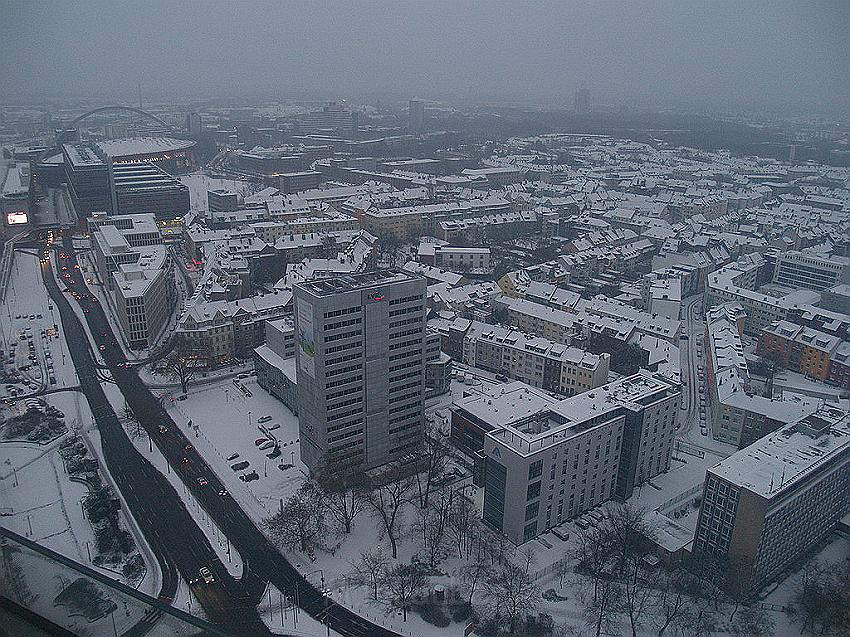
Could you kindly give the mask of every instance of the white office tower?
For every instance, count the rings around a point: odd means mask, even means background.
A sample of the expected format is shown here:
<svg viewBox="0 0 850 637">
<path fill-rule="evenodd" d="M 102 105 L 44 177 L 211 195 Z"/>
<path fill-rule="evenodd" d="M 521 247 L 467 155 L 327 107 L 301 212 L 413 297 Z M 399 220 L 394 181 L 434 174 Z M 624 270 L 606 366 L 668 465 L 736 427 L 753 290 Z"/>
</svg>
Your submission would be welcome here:
<svg viewBox="0 0 850 637">
<path fill-rule="evenodd" d="M 385 270 L 359 274 L 313 279 L 294 286 L 296 331 L 297 393 L 302 459 L 313 473 L 325 463 L 359 466 L 367 470 L 414 455 L 422 446 L 424 434 L 425 305 L 426 282 L 423 277 L 399 271 Z"/>
</svg>

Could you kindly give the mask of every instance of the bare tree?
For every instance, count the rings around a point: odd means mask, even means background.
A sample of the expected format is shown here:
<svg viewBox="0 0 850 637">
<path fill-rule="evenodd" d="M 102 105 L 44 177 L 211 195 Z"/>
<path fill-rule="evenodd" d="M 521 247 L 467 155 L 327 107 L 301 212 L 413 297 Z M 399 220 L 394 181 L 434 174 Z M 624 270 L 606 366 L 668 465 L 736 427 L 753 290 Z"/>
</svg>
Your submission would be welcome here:
<svg viewBox="0 0 850 637">
<path fill-rule="evenodd" d="M 440 554 L 444 550 L 446 542 L 448 523 L 454 500 L 458 498 L 457 493 L 451 489 L 440 489 L 438 493 L 432 497 L 428 507 L 419 510 L 418 522 L 423 533 L 424 546 L 430 566 L 434 567 L 439 560 Z"/>
<path fill-rule="evenodd" d="M 416 474 L 417 489 L 420 509 L 428 507 L 429 497 L 435 487 L 446 476 L 450 458 L 448 445 L 435 426 L 429 426 L 426 432 L 424 448 L 420 459 L 422 471 Z"/>
<path fill-rule="evenodd" d="M 488 573 L 489 566 L 486 560 L 485 544 L 480 544 L 477 551 L 468 555 L 468 559 L 462 568 L 460 574 L 460 579 L 462 583 L 468 591 L 468 604 L 471 605 L 477 587 Z"/>
<path fill-rule="evenodd" d="M 522 564 L 518 565 L 510 561 L 505 561 L 489 571 L 483 583 L 486 610 L 489 617 L 498 619 L 507 623 L 511 634 L 516 634 L 518 625 L 524 616 L 534 611 L 539 603 L 540 595 L 540 589 L 530 572 L 531 560 L 527 558 L 522 560 Z"/>
<path fill-rule="evenodd" d="M 291 550 L 299 549 L 304 552 L 310 552 L 314 547 L 321 546 L 326 529 L 324 514 L 314 489 L 308 485 L 304 486 L 286 500 L 281 510 L 265 521 L 267 528 L 277 543 Z"/>
<path fill-rule="evenodd" d="M 679 629 L 683 636 L 706 637 L 717 630 L 717 604 L 715 592 L 719 589 L 710 581 L 689 573 L 681 580 L 686 590 L 685 605 L 673 621 L 674 625 Z"/>
<path fill-rule="evenodd" d="M 417 564 L 398 564 L 384 571 L 382 587 L 387 596 L 387 604 L 392 608 L 403 610 L 403 621 L 406 621 L 408 608 L 413 601 L 422 595 L 428 580 Z"/>
<path fill-rule="evenodd" d="M 555 573 L 558 578 L 559 588 L 563 588 L 564 584 L 564 581 L 572 571 L 570 561 L 564 558 L 562 558 L 555 562 Z"/>
<path fill-rule="evenodd" d="M 722 570 L 723 580 L 722 588 L 732 606 L 732 611 L 729 617 L 730 622 L 734 621 L 735 615 L 741 607 L 753 599 L 752 565 L 750 561 L 739 558 L 730 557 L 724 561 Z"/>
<path fill-rule="evenodd" d="M 379 587 L 388 564 L 388 558 L 379 545 L 362 552 L 358 561 L 352 565 L 354 568 L 354 579 L 357 584 L 362 585 L 369 586 L 372 592 L 372 596 L 373 600 L 377 600 Z"/>
<path fill-rule="evenodd" d="M 573 554 L 577 562 L 577 570 L 590 576 L 593 582 L 593 592 L 594 604 L 601 584 L 611 579 L 611 570 L 609 566 L 610 552 L 607 535 L 600 529 L 596 527 L 589 527 L 581 532 L 578 538 L 578 544 Z"/>
<path fill-rule="evenodd" d="M 620 589 L 616 582 L 610 577 L 604 577 L 594 584 L 593 595 L 586 595 L 584 612 L 586 624 L 593 630 L 595 636 L 600 637 L 601 633 L 613 634 L 616 627 L 617 607 L 620 597 Z"/>
<path fill-rule="evenodd" d="M 622 575 L 626 570 L 632 557 L 643 555 L 649 542 L 654 536 L 654 532 L 645 520 L 646 514 L 645 510 L 635 508 L 627 504 L 608 507 L 608 516 L 600 526 L 602 530 L 604 540 L 613 559 L 616 570 Z"/>
<path fill-rule="evenodd" d="M 391 545 L 393 559 L 397 559 L 397 542 L 402 530 L 404 515 L 402 509 L 410 500 L 414 482 L 413 476 L 401 476 L 397 467 L 390 470 L 382 476 L 382 482 L 366 493 L 366 501 L 378 520 L 380 530 L 387 535 Z"/>
<path fill-rule="evenodd" d="M 757 637 L 774 634 L 775 623 L 765 609 L 756 603 L 750 606 L 744 606 L 737 615 L 736 619 L 730 627 L 732 634 L 737 635 L 751 637 Z"/>
<path fill-rule="evenodd" d="M 447 535 L 450 537 L 457 549 L 459 558 L 463 558 L 464 552 L 468 552 L 470 542 L 477 517 L 477 513 L 472 503 L 462 494 L 455 499 L 450 510 L 447 522 Z"/>
<path fill-rule="evenodd" d="M 790 613 L 801 625 L 801 632 L 820 635 L 839 635 L 850 634 L 850 565 L 826 564 L 815 561 L 807 563 L 801 574 L 801 579 L 794 591 Z"/>
<path fill-rule="evenodd" d="M 639 555 L 632 555 L 628 559 L 624 576 L 621 582 L 622 593 L 621 606 L 628 618 L 633 637 L 637 637 L 638 628 L 650 612 L 654 601 L 654 583 L 644 581 L 644 574 L 641 565 L 641 559 Z"/>
<path fill-rule="evenodd" d="M 316 475 L 316 486 L 321 502 L 331 516 L 346 534 L 350 533 L 353 521 L 366 505 L 365 492 L 365 475 L 360 471 L 353 471 L 349 468 L 328 464 L 320 468 Z"/>
<path fill-rule="evenodd" d="M 203 360 L 182 341 L 178 341 L 177 345 L 166 357 L 163 362 L 166 371 L 180 382 L 181 389 L 183 394 L 187 394 L 189 383 L 194 377 L 198 369 L 198 361 Z"/>
<path fill-rule="evenodd" d="M 686 571 L 678 569 L 672 571 L 662 570 L 654 582 L 655 587 L 654 606 L 655 611 L 653 615 L 659 637 L 663 635 L 681 617 L 688 607 L 688 598 L 686 589 L 691 577 Z"/>
</svg>

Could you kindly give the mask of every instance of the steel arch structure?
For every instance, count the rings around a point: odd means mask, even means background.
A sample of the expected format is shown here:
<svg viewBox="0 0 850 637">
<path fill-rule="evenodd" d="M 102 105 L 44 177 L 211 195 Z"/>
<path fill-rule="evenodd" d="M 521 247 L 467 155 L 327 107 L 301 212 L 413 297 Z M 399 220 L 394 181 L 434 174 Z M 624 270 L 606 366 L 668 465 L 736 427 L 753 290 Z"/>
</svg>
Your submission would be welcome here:
<svg viewBox="0 0 850 637">
<path fill-rule="evenodd" d="M 138 108 L 128 106 L 116 105 L 109 105 L 90 110 L 75 118 L 70 125 L 72 127 L 76 126 L 79 122 L 93 115 L 104 112 L 115 111 L 125 111 L 134 113 L 151 119 L 173 130 L 174 126 L 166 122 L 157 116 Z"/>
</svg>

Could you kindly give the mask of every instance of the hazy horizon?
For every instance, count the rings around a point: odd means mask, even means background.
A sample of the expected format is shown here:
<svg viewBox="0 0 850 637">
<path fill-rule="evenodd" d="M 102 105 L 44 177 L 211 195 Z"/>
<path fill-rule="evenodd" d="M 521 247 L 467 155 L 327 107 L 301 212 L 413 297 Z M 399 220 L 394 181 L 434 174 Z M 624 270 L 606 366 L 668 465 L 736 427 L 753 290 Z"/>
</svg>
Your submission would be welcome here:
<svg viewBox="0 0 850 637">
<path fill-rule="evenodd" d="M 576 89 L 586 85 L 597 105 L 718 110 L 764 109 L 768 112 L 846 114 L 850 112 L 850 29 L 850 2 L 578 3 L 563 4 L 358 2 L 352 5 L 331 3 L 172 3 L 154 1 L 137 4 L 4 2 L 0 8 L 0 33 L 5 51 L 0 61 L 0 102 L 58 97 L 135 96 L 139 82 L 147 99 L 225 98 L 243 94 L 273 98 L 329 99 L 334 97 L 455 99 L 473 102 L 509 102 L 571 108 Z"/>
</svg>

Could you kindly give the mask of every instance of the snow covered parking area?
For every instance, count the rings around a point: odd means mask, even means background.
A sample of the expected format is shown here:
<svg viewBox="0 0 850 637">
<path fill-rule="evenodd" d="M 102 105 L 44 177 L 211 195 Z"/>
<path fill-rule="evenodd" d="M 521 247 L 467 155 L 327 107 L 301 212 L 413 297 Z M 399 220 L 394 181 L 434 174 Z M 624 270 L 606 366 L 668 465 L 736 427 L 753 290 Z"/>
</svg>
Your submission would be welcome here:
<svg viewBox="0 0 850 637">
<path fill-rule="evenodd" d="M 189 438 L 194 438 L 196 447 L 231 492 L 258 522 L 279 508 L 280 501 L 296 491 L 305 479 L 306 468 L 301 464 L 298 441 L 298 419 L 282 403 L 258 386 L 255 377 L 236 381 L 253 395 L 247 397 L 231 379 L 224 379 L 211 384 L 190 387 L 186 400 L 177 400 L 175 395 L 165 394 L 162 401 L 171 416 Z M 261 438 L 279 442 L 280 455 L 271 459 L 275 447 L 260 450 L 255 442 Z M 256 471 L 258 479 L 245 483 L 238 476 Z M 234 472 L 231 466 L 241 462 L 249 462 L 246 468 Z M 272 416 L 269 421 L 257 423 L 263 416 Z M 279 465 L 294 465 L 281 471 Z M 226 460 L 234 454 L 239 455 L 232 460 Z"/>
</svg>

